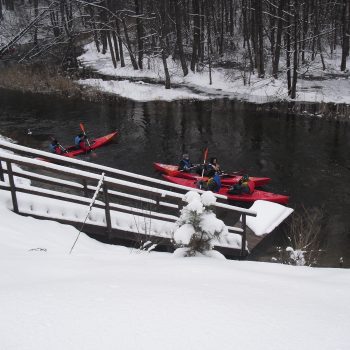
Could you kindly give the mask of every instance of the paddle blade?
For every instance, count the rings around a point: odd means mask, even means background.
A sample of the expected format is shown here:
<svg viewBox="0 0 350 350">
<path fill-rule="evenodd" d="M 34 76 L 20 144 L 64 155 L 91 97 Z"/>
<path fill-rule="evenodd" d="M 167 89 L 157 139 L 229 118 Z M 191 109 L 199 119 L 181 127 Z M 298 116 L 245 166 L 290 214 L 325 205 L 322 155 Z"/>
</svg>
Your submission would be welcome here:
<svg viewBox="0 0 350 350">
<path fill-rule="evenodd" d="M 204 152 L 204 162 L 205 164 L 208 154 L 208 147 L 207 147 Z"/>
<path fill-rule="evenodd" d="M 80 127 L 83 133 L 85 134 L 85 128 L 83 124 L 84 123 L 80 123 Z"/>
</svg>

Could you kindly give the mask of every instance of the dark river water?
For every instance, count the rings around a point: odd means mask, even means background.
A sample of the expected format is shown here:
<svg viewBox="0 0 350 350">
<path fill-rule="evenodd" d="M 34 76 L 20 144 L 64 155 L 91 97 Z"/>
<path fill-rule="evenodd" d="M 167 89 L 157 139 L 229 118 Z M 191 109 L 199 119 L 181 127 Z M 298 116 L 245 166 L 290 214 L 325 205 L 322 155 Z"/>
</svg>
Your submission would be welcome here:
<svg viewBox="0 0 350 350">
<path fill-rule="evenodd" d="M 259 111 L 256 106 L 222 99 L 205 102 L 154 102 L 140 103 L 122 99 L 113 102 L 95 103 L 0 90 L 0 134 L 11 138 L 26 146 L 47 150 L 51 135 L 56 136 L 63 145 L 73 144 L 73 138 L 79 131 L 79 121 L 84 123 L 90 137 L 99 137 L 118 128 L 120 135 L 118 141 L 94 153 L 92 158 L 86 159 L 102 164 L 141 174 L 157 177 L 152 168 L 152 162 L 177 163 L 183 152 L 189 152 L 193 162 L 201 162 L 204 147 L 209 147 L 209 157 L 216 156 L 222 168 L 227 171 L 244 170 L 250 175 L 271 177 L 272 181 L 265 189 L 273 192 L 291 195 L 289 206 L 300 212 L 302 205 L 307 209 L 320 207 L 323 213 L 321 241 L 322 251 L 320 259 L 320 266 L 338 266 L 340 257 L 344 258 L 344 266 L 350 267 L 350 125 L 345 122 L 329 121 L 313 117 L 300 117 L 276 111 L 270 112 Z M 286 225 L 282 225 L 252 253 L 251 259 L 270 261 L 275 254 L 275 246 L 282 244 L 282 236 Z M 28 129 L 33 133 L 29 136 Z"/>
</svg>

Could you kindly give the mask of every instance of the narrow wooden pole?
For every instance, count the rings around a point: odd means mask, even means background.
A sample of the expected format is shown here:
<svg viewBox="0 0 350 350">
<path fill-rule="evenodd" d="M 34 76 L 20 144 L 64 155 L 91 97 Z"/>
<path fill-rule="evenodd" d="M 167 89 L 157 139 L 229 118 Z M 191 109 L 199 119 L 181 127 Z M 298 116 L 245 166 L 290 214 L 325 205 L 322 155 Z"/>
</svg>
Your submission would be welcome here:
<svg viewBox="0 0 350 350">
<path fill-rule="evenodd" d="M 0 181 L 4 182 L 4 173 L 2 165 L 2 161 L 0 159 Z"/>
<path fill-rule="evenodd" d="M 244 257 L 246 254 L 246 221 L 246 214 L 243 213 L 242 216 L 242 226 L 243 232 L 242 232 L 241 249 L 241 257 Z"/>
<path fill-rule="evenodd" d="M 103 188 L 105 204 L 105 212 L 107 231 L 107 236 L 109 240 L 111 237 L 112 228 L 111 223 L 110 208 L 109 203 L 108 188 L 106 183 L 104 181 L 103 186 Z"/>
<path fill-rule="evenodd" d="M 19 213 L 18 206 L 17 198 L 16 195 L 15 184 L 13 175 L 12 168 L 10 161 L 7 161 L 6 163 L 7 167 L 7 171 L 9 179 L 10 188 L 13 206 L 13 210 L 15 213 Z"/>
<path fill-rule="evenodd" d="M 88 197 L 88 195 L 87 182 L 85 178 L 82 180 L 83 187 L 84 197 Z"/>
</svg>

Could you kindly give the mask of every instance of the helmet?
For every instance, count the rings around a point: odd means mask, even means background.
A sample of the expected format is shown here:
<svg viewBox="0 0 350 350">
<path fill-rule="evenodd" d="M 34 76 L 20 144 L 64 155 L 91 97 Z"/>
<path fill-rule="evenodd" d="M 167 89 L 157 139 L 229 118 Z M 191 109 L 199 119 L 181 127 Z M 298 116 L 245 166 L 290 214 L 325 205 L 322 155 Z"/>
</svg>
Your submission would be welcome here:
<svg viewBox="0 0 350 350">
<path fill-rule="evenodd" d="M 189 159 L 189 155 L 190 154 L 187 153 L 183 154 L 183 159 Z"/>
<path fill-rule="evenodd" d="M 246 182 L 247 181 L 249 180 L 249 175 L 248 174 L 244 174 L 242 177 L 242 181 Z"/>
</svg>

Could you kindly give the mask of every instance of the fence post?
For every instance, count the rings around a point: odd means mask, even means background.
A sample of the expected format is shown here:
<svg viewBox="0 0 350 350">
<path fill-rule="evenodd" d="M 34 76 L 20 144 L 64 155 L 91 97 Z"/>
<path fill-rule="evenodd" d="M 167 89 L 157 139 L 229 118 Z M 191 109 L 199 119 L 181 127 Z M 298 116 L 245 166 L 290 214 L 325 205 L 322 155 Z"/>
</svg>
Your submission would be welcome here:
<svg viewBox="0 0 350 350">
<path fill-rule="evenodd" d="M 111 223 L 110 208 L 109 203 L 108 188 L 106 183 L 104 181 L 103 186 L 103 187 L 105 206 L 105 213 L 107 229 L 107 234 L 109 240 L 111 237 L 112 228 Z"/>
<path fill-rule="evenodd" d="M 0 159 L 0 181 L 4 182 L 4 173 L 2 165 L 2 161 Z"/>
<path fill-rule="evenodd" d="M 82 183 L 83 187 L 84 197 L 88 197 L 88 194 L 87 183 L 86 179 L 83 179 Z"/>
<path fill-rule="evenodd" d="M 11 194 L 13 206 L 13 209 L 15 213 L 19 213 L 18 206 L 17 198 L 16 195 L 15 184 L 13 175 L 12 168 L 10 161 L 6 161 L 8 177 L 9 177 L 9 181 Z"/>
<path fill-rule="evenodd" d="M 241 257 L 244 257 L 246 254 L 246 214 L 244 213 L 242 213 L 242 230 L 243 228 L 241 243 Z"/>
</svg>

